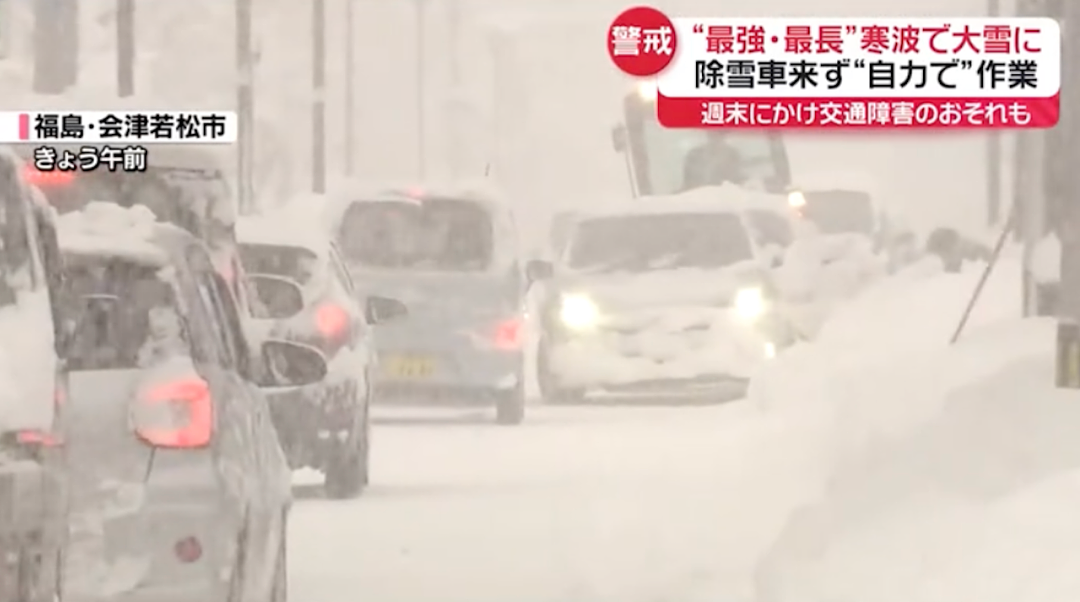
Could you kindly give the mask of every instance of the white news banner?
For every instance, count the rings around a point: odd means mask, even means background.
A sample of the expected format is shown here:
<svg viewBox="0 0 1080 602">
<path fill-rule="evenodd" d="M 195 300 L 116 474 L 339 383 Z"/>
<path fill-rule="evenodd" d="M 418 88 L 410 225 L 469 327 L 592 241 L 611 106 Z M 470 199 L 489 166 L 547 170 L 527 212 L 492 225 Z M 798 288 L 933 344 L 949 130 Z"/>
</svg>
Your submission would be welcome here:
<svg viewBox="0 0 1080 602">
<path fill-rule="evenodd" d="M 224 144 L 235 143 L 238 138 L 238 120 L 236 112 L 230 111 L 0 111 L 0 143 L 73 144 Z"/>
</svg>

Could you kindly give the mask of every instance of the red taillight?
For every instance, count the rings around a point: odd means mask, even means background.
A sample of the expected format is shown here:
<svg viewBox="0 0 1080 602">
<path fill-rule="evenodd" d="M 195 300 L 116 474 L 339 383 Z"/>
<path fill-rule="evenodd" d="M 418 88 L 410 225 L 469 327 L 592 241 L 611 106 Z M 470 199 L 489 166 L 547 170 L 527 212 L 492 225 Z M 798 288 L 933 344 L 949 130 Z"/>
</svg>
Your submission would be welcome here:
<svg viewBox="0 0 1080 602">
<path fill-rule="evenodd" d="M 334 338 L 342 336 L 347 332 L 350 323 L 350 319 L 347 311 L 339 306 L 331 303 L 327 303 L 317 307 L 315 314 L 315 325 L 321 335 L 327 338 Z"/>
<path fill-rule="evenodd" d="M 173 382 L 153 387 L 144 391 L 133 408 L 132 420 L 136 435 L 152 446 L 170 448 L 202 448 L 210 443 L 213 430 L 213 406 L 209 385 L 200 378 Z"/>
<path fill-rule="evenodd" d="M 19 444 L 40 446 L 45 447 L 58 447 L 62 445 L 62 440 L 57 436 L 53 434 L 36 430 L 25 430 L 17 432 L 16 439 Z"/>
<path fill-rule="evenodd" d="M 38 186 L 58 186 L 67 185 L 75 179 L 75 173 L 64 171 L 41 171 L 31 166 L 27 166 L 24 170 L 24 177 L 28 183 Z"/>
<path fill-rule="evenodd" d="M 174 552 L 178 559 L 184 563 L 193 563 L 200 559 L 202 555 L 202 549 L 201 544 L 197 538 L 193 537 L 188 537 L 176 542 L 174 546 Z"/>
<path fill-rule="evenodd" d="M 63 440 L 59 434 L 40 430 L 24 430 L 16 433 L 16 439 L 18 443 L 25 445 L 33 445 L 45 447 L 58 447 L 63 444 Z M 53 398 L 55 416 L 54 417 L 54 422 L 57 420 L 58 416 L 66 402 L 67 398 L 65 389 L 59 383 L 54 389 L 54 400 Z"/>
<path fill-rule="evenodd" d="M 498 324 L 495 331 L 494 338 L 494 343 L 499 349 L 510 350 L 516 350 L 521 347 L 523 331 L 523 324 L 521 320 L 516 318 L 507 320 Z"/>
</svg>

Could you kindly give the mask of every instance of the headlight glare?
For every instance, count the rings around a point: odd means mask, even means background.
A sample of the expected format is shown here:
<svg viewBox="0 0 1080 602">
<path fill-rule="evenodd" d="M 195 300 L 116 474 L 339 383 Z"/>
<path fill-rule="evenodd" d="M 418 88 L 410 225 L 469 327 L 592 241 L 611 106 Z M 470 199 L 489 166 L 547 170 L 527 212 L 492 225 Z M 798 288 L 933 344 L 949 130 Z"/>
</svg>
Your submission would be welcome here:
<svg viewBox="0 0 1080 602">
<path fill-rule="evenodd" d="M 560 309 L 560 319 L 565 326 L 573 330 L 583 330 L 595 326 L 599 316 L 599 310 L 593 301 L 585 295 L 567 295 L 562 298 Z"/>
<path fill-rule="evenodd" d="M 755 288 L 747 288 L 737 291 L 734 301 L 734 308 L 739 317 L 743 319 L 752 321 L 758 319 L 766 310 L 766 302 L 765 297 L 761 289 Z"/>
</svg>

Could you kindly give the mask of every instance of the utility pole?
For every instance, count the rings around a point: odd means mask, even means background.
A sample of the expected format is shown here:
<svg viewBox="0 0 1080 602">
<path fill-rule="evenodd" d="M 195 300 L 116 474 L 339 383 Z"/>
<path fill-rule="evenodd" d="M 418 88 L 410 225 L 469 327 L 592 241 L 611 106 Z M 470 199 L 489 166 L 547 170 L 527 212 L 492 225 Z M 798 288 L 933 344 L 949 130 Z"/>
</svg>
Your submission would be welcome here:
<svg viewBox="0 0 1080 602">
<path fill-rule="evenodd" d="M 998 223 L 1001 219 L 1003 194 L 1001 182 L 1002 160 L 1002 134 L 998 132 L 990 132 L 987 142 L 986 155 L 987 168 L 986 173 L 988 224 L 992 226 Z M 987 12 L 989 17 L 994 18 L 1001 16 L 1001 0 L 987 0 Z"/>
<path fill-rule="evenodd" d="M 1047 158 L 1058 165 L 1050 184 L 1062 248 L 1061 257 L 1061 284 L 1058 307 L 1058 325 L 1056 341 L 1057 361 L 1056 382 L 1058 387 L 1080 389 L 1080 197 L 1080 174 L 1075 167 L 1080 156 L 1080 117 L 1071 111 L 1061 111 L 1060 121 L 1056 129 L 1062 134 L 1057 138 L 1060 147 Z M 1063 32 L 1075 32 L 1080 25 L 1080 6 L 1072 0 L 1061 2 L 1059 13 L 1047 11 L 1059 18 Z M 1062 35 L 1062 63 L 1068 65 L 1080 65 L 1080 40 L 1070 33 Z M 1075 98 L 1080 92 L 1080 74 L 1077 69 L 1064 69 L 1061 94 L 1062 98 Z"/>
<path fill-rule="evenodd" d="M 326 77 L 325 0 L 312 0 L 313 14 L 313 24 L 312 33 L 313 37 L 312 120 L 312 147 L 313 192 L 317 194 L 325 194 L 327 173 L 326 164 L 326 106 L 325 81 Z"/>
<path fill-rule="evenodd" d="M 418 178 L 421 182 L 426 179 L 427 173 L 426 91 L 426 45 L 425 18 L 426 0 L 415 0 L 415 49 L 416 57 L 415 74 L 416 98 L 417 166 Z"/>
<path fill-rule="evenodd" d="M 1040 283 L 1035 268 L 1036 252 L 1049 235 L 1047 225 L 1047 163 L 1046 156 L 1048 132 L 1044 130 L 1028 130 L 1015 133 L 1013 158 L 1013 204 L 1017 211 L 1018 225 L 1016 236 L 1022 243 L 1022 260 L 1023 316 L 1030 317 L 1046 314 L 1049 305 L 1043 297 L 1049 289 L 1057 289 L 1057 283 Z M 1017 17 L 1035 17 L 1044 16 L 1047 8 L 1042 0 L 1020 0 L 1017 4 Z"/>
<path fill-rule="evenodd" d="M 117 67 L 117 79 L 118 95 L 123 98 L 135 95 L 135 11 L 134 0 L 116 0 Z"/>
<path fill-rule="evenodd" d="M 58 95 L 77 83 L 78 59 L 78 7 L 77 0 L 35 0 L 32 4 L 34 17 L 33 40 L 33 91 L 38 94 Z M 4 23 L 5 33 L 11 31 L 10 24 Z"/>
<path fill-rule="evenodd" d="M 345 19 L 346 23 L 345 42 L 345 105 L 344 110 L 345 132 L 345 174 L 351 177 L 354 173 L 355 151 L 355 106 L 355 81 L 354 12 L 354 0 L 345 0 L 346 6 Z"/>
<path fill-rule="evenodd" d="M 466 103 L 462 95 L 461 52 L 460 42 L 461 38 L 461 0 L 447 0 L 448 11 L 447 20 L 447 35 L 449 82 L 452 96 L 451 101 L 444 108 L 447 117 L 448 145 L 447 165 L 453 178 L 461 177 L 463 158 L 465 152 L 463 130 L 467 125 L 462 121 L 468 118 Z"/>
<path fill-rule="evenodd" d="M 254 64 L 252 53 L 252 0 L 235 0 L 235 21 L 237 85 L 238 141 L 237 164 L 239 213 L 247 215 L 256 211 L 253 187 L 254 173 Z"/>
</svg>

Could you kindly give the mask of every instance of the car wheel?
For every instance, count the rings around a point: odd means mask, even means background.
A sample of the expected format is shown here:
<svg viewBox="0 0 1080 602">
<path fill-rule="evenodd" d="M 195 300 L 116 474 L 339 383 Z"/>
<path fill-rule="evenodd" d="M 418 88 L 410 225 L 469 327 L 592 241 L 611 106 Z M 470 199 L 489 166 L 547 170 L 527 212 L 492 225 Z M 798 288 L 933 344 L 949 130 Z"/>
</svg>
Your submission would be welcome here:
<svg viewBox="0 0 1080 602">
<path fill-rule="evenodd" d="M 333 499 L 348 499 L 357 497 L 368 483 L 369 462 L 370 428 L 366 401 L 354 400 L 357 414 L 352 437 L 338 446 L 326 465 L 324 487 L 327 497 Z M 352 386 L 347 394 L 357 396 L 358 387 Z"/>
<path fill-rule="evenodd" d="M 288 581 L 287 524 L 287 520 L 283 522 L 281 540 L 275 565 L 273 588 L 271 592 L 271 602 L 287 602 L 288 598 Z"/>
<path fill-rule="evenodd" d="M 518 384 L 512 389 L 504 391 L 498 391 L 496 394 L 496 423 L 500 425 L 512 426 L 521 424 L 524 420 L 526 411 L 526 398 L 524 384 L 520 378 Z"/>
<path fill-rule="evenodd" d="M 537 355 L 537 378 L 541 396 L 545 404 L 552 405 L 558 405 L 576 403 L 580 402 L 584 398 L 585 392 L 581 389 L 569 389 L 561 386 L 557 378 L 550 370 L 548 354 L 545 345 L 541 343 Z"/>
</svg>

